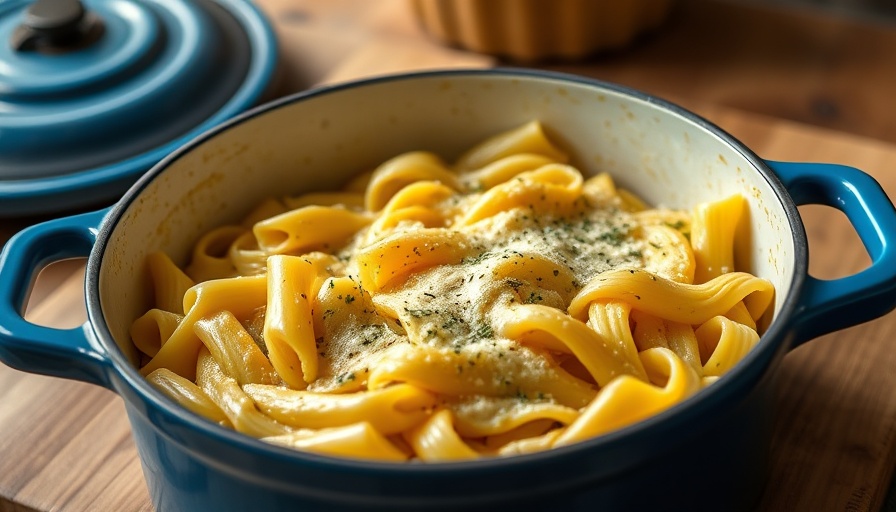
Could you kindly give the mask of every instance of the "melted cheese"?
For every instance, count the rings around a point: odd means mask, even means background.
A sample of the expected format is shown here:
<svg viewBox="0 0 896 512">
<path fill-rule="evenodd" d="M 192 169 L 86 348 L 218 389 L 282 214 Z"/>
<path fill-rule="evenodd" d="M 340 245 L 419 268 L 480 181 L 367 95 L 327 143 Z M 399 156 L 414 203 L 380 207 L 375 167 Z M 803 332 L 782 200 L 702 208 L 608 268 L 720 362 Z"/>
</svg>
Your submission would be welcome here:
<svg viewBox="0 0 896 512">
<path fill-rule="evenodd" d="M 488 365 L 488 377 L 476 377 L 474 381 L 485 397 L 498 394 L 514 398 L 504 406 L 529 407 L 529 400 L 554 400 L 549 391 L 551 381 L 569 377 L 548 354 L 495 334 L 506 310 L 495 305 L 541 304 L 563 309 L 581 288 L 598 274 L 617 267 L 640 269 L 648 265 L 643 255 L 645 244 L 636 216 L 622 209 L 618 201 L 591 197 L 567 216 L 536 214 L 529 208 L 515 208 L 456 229 L 467 239 L 466 256 L 453 264 L 439 265 L 411 275 L 406 281 L 372 295 L 372 308 L 360 308 L 370 295 L 359 286 L 358 295 L 366 298 L 348 305 L 341 299 L 327 299 L 325 286 L 318 301 L 342 308 L 326 326 L 320 345 L 325 378 L 310 384 L 309 389 L 339 391 L 366 384 L 364 379 L 382 354 L 382 349 L 397 343 L 421 344 L 460 357 L 457 373 L 470 372 L 474 367 Z M 358 267 L 356 255 L 366 247 L 380 240 L 364 229 L 339 254 L 348 261 L 345 271 L 355 279 Z M 440 203 L 449 218 L 453 213 L 466 211 L 482 197 L 479 193 L 458 194 Z M 389 234 L 412 232 L 424 228 L 421 224 L 407 221 L 397 224 Z M 355 381 L 355 386 L 343 382 L 347 376 Z"/>
</svg>

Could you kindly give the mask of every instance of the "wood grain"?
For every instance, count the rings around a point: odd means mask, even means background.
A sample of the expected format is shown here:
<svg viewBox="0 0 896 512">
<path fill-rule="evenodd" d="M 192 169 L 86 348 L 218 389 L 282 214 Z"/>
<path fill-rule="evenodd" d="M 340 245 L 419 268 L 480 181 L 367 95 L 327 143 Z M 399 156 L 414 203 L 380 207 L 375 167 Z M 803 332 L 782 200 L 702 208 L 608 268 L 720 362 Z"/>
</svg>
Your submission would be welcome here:
<svg viewBox="0 0 896 512">
<path fill-rule="evenodd" d="M 668 98 L 675 98 L 688 108 L 703 102 L 894 142 L 896 138 L 896 124 L 892 95 L 896 82 L 896 33 L 892 25 L 829 16 L 820 11 L 789 9 L 740 1 L 703 1 L 681 1 L 665 26 L 627 51 L 594 58 L 587 62 L 546 64 L 544 68 L 573 72 L 625 84 Z"/>
<path fill-rule="evenodd" d="M 822 18 L 812 13 L 774 11 L 738 2 L 684 0 L 666 27 L 627 52 L 597 57 L 586 62 L 544 64 L 540 66 L 609 79 L 656 93 L 687 106 L 734 134 L 766 159 L 833 162 L 856 166 L 875 176 L 891 196 L 896 197 L 896 122 L 887 97 L 896 85 L 896 33 L 890 28 Z M 871 511 L 880 509 L 896 462 L 896 362 L 896 351 L 891 349 L 896 317 L 891 316 L 814 340 L 788 354 L 781 367 L 781 383 L 770 480 L 760 509 L 797 511 L 834 510 Z M 22 373 L 0 365 L 0 511 L 143 511 L 152 509 L 120 397 L 94 386 Z M 281 95 L 318 84 L 391 72 L 440 67 L 483 67 L 501 63 L 493 58 L 444 48 L 425 38 L 399 0 L 258 0 L 277 28 L 283 55 Z M 835 278 L 867 267 L 869 259 L 842 214 L 829 208 L 805 207 L 801 209 L 810 239 L 810 271 L 818 277 Z M 83 262 L 72 261 L 50 267 L 36 284 L 26 318 L 45 325 L 70 326 L 83 322 Z M 6 220 L 0 226 L 2 240 L 26 225 L 43 219 Z"/>
</svg>

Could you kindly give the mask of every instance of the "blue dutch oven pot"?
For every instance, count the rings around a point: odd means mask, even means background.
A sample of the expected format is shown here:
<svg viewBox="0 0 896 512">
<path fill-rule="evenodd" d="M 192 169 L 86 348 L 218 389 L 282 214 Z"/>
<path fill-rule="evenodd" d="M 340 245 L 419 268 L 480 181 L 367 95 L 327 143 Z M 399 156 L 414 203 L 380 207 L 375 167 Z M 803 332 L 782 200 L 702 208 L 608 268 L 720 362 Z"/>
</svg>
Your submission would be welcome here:
<svg viewBox="0 0 896 512">
<path fill-rule="evenodd" d="M 113 202 L 149 167 L 191 138 L 259 102 L 272 83 L 277 63 L 276 43 L 271 26 L 250 0 L 8 0 L 0 2 L 0 216 L 20 216 L 55 212 Z"/>
<path fill-rule="evenodd" d="M 0 361 L 21 370 L 94 383 L 118 393 L 124 400 L 154 505 L 160 510 L 752 510 L 764 487 L 773 413 L 769 398 L 774 393 L 776 368 L 787 351 L 817 336 L 879 317 L 896 306 L 896 211 L 878 183 L 858 169 L 836 165 L 764 161 L 719 128 L 675 105 L 619 86 L 568 75 L 514 70 L 461 70 L 384 77 L 305 92 L 255 109 L 201 135 L 159 163 L 110 209 L 50 221 L 22 231 L 10 240 L 0 256 Z M 184 264 L 191 240 L 210 227 L 234 220 L 267 195 L 331 188 L 345 181 L 351 172 L 404 150 L 430 148 L 450 156 L 477 139 L 534 117 L 551 127 L 575 152 L 611 155 L 626 167 L 614 177 L 653 203 L 696 200 L 695 196 L 743 190 L 752 207 L 753 271 L 776 282 L 775 314 L 757 346 L 735 368 L 695 396 L 648 420 L 585 442 L 540 453 L 460 463 L 391 464 L 327 457 L 273 446 L 223 428 L 182 409 L 148 384 L 138 372 L 126 328 L 146 305 L 144 255 L 163 248 Z M 825 282 L 808 275 L 808 247 L 797 205 L 822 204 L 844 212 L 872 258 L 870 267 L 852 276 Z M 21 316 L 32 278 L 45 263 L 74 256 L 88 256 L 85 287 L 88 321 L 76 329 L 60 330 L 30 324 Z M 651 162 L 650 177 L 629 164 Z"/>
</svg>

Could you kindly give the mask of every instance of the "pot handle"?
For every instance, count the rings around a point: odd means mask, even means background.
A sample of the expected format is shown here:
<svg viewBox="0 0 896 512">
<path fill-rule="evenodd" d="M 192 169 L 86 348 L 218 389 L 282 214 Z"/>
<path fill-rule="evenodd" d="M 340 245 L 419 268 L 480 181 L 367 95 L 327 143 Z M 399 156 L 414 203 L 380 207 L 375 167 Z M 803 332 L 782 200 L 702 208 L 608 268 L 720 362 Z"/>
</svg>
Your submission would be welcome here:
<svg viewBox="0 0 896 512">
<path fill-rule="evenodd" d="M 794 314 L 795 337 L 793 347 L 824 334 L 850 327 L 879 317 L 896 308 L 896 210 L 884 191 L 876 180 L 864 172 L 848 166 L 832 164 L 779 162 L 767 161 L 768 165 L 777 173 L 797 205 L 818 204 L 836 208 L 844 213 L 860 238 L 872 261 L 870 266 L 854 275 L 832 280 L 822 280 L 807 275 L 804 289 Z"/>
<path fill-rule="evenodd" d="M 70 258 L 87 256 L 95 243 L 99 225 L 107 210 L 50 220 L 27 228 L 10 238 L 0 254 L 0 361 L 11 367 L 28 372 L 72 379 L 110 387 L 108 375 L 111 362 L 105 350 L 93 341 L 87 324 L 70 329 L 59 329 L 37 325 L 25 320 L 22 314 L 37 272 L 50 263 Z"/>
</svg>

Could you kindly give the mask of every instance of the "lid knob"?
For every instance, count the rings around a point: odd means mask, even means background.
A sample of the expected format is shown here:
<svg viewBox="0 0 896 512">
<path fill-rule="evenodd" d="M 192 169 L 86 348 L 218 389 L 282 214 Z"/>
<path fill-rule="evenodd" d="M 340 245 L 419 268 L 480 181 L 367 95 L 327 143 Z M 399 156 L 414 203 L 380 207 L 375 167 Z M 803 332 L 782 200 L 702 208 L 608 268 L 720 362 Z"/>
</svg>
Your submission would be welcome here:
<svg viewBox="0 0 896 512">
<path fill-rule="evenodd" d="M 10 44 L 16 51 L 41 51 L 49 53 L 57 53 L 83 47 L 98 39 L 104 29 L 100 18 L 85 9 L 80 0 L 38 0 L 29 6 L 22 22 L 13 32 L 10 39 Z"/>
</svg>

